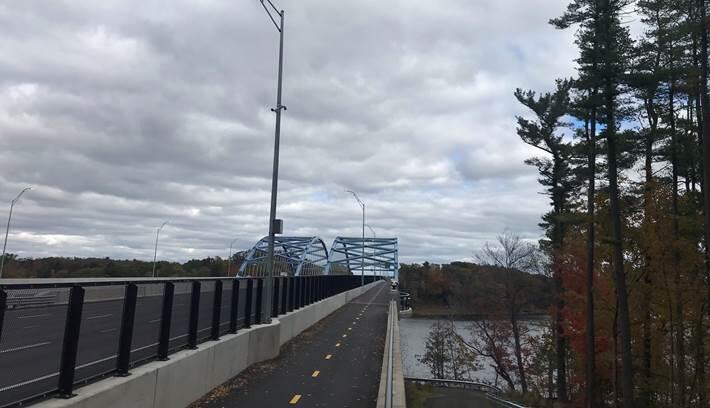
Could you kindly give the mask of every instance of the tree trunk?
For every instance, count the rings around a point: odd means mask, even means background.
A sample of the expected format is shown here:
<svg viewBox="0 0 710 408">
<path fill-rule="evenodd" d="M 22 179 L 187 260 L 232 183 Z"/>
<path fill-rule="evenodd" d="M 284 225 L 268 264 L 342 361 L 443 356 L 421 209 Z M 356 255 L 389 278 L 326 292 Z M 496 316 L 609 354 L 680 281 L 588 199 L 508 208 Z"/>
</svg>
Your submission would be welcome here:
<svg viewBox="0 0 710 408">
<path fill-rule="evenodd" d="M 613 256 L 614 278 L 618 303 L 619 331 L 619 347 L 621 352 L 622 368 L 621 382 L 623 395 L 623 407 L 628 408 L 633 408 L 633 369 L 632 365 L 630 320 L 628 302 L 628 295 L 625 278 L 622 233 L 621 228 L 621 211 L 619 201 L 618 172 L 617 165 L 617 144 L 615 108 L 615 87 L 610 78 L 606 78 L 606 95 L 608 155 L 609 189 L 611 236 L 613 248 Z"/>
<path fill-rule="evenodd" d="M 587 212 L 588 219 L 586 248 L 587 252 L 586 279 L 586 330 L 585 337 L 586 359 L 585 365 L 586 383 L 585 401 L 587 408 L 592 408 L 596 407 L 595 345 L 594 298 L 593 293 L 594 271 L 595 214 L 595 201 L 596 151 L 596 127 L 597 115 L 596 106 L 593 106 L 590 113 L 590 126 L 587 143 L 588 147 L 588 169 Z M 591 93 L 592 103 L 596 105 L 596 89 Z"/>
</svg>

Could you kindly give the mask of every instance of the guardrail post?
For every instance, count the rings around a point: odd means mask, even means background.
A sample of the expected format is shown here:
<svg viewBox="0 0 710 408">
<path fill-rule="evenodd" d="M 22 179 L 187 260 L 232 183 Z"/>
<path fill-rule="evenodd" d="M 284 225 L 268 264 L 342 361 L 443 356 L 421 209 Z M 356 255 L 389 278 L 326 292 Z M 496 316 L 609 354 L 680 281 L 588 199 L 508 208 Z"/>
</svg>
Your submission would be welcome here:
<svg viewBox="0 0 710 408">
<path fill-rule="evenodd" d="M 123 377 L 130 375 L 129 371 L 131 347 L 133 335 L 137 297 L 137 288 L 136 284 L 131 283 L 126 286 L 125 291 L 119 339 L 117 362 L 117 371 L 116 375 Z"/>
<path fill-rule="evenodd" d="M 273 281 L 273 293 L 272 302 L 271 317 L 277 317 L 279 313 L 280 288 L 280 278 L 274 276 Z"/>
<path fill-rule="evenodd" d="M 80 286 L 73 286 L 70 290 L 66 319 L 59 374 L 59 395 L 63 398 L 70 398 L 74 396 L 73 391 L 74 380 L 80 333 L 84 296 L 85 290 Z"/>
<path fill-rule="evenodd" d="M 214 294 L 214 298 L 212 319 L 211 336 L 211 340 L 219 340 L 220 335 L 221 319 L 222 298 L 223 284 L 221 280 L 215 281 Z"/>
<path fill-rule="evenodd" d="M 289 312 L 293 311 L 295 307 L 295 301 L 296 297 L 295 296 L 296 284 L 295 277 L 288 277 L 289 296 L 288 309 Z"/>
<path fill-rule="evenodd" d="M 239 279 L 235 278 L 232 283 L 232 295 L 230 309 L 230 333 L 237 333 L 238 329 L 237 325 L 238 321 L 238 311 L 239 297 L 240 283 Z"/>
<path fill-rule="evenodd" d="M 296 302 L 295 309 L 299 309 L 302 307 L 303 301 L 303 278 L 302 276 L 298 276 L 297 278 L 296 276 Z"/>
<path fill-rule="evenodd" d="M 172 315 L 174 292 L 174 284 L 171 282 L 166 282 L 164 288 L 163 301 L 162 305 L 161 320 L 159 340 L 158 351 L 158 358 L 160 361 L 164 361 L 168 360 L 170 334 Z"/>
<path fill-rule="evenodd" d="M 309 305 L 313 303 L 314 303 L 314 285 L 315 281 L 313 276 L 309 276 L 308 279 L 308 303 Z"/>
<path fill-rule="evenodd" d="M 262 320 L 263 300 L 263 283 L 265 278 L 258 278 L 257 281 L 256 307 L 255 320 L 255 324 L 261 324 Z"/>
<path fill-rule="evenodd" d="M 252 309 L 253 289 L 253 281 L 251 278 L 247 278 L 246 291 L 245 315 L 244 320 L 244 327 L 248 329 L 251 325 L 251 313 Z"/>
<path fill-rule="evenodd" d="M 2 342 L 3 324 L 4 320 L 4 316 L 6 308 L 7 298 L 7 294 L 4 290 L 0 290 L 0 345 Z"/>
<path fill-rule="evenodd" d="M 280 306 L 281 310 L 281 314 L 283 314 L 287 313 L 288 309 L 288 288 L 289 278 L 285 277 L 279 279 L 282 281 L 281 299 L 281 304 Z"/>
<path fill-rule="evenodd" d="M 201 287 L 201 283 L 195 280 L 192 284 L 191 297 L 189 321 L 188 336 L 188 342 L 187 347 L 191 349 L 197 349 L 197 339 L 199 316 L 199 308 Z"/>
</svg>

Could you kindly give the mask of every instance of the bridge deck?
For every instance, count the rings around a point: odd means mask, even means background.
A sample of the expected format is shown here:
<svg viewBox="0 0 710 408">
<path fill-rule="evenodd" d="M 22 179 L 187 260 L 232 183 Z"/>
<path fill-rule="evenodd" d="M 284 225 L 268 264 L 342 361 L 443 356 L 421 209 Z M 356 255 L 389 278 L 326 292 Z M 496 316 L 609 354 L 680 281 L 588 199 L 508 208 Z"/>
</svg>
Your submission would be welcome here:
<svg viewBox="0 0 710 408">
<path fill-rule="evenodd" d="M 387 283 L 381 284 L 349 303 L 284 345 L 280 354 L 276 359 L 255 365 L 193 404 L 190 408 L 298 406 L 303 407 L 374 407 L 376 402 L 380 377 L 386 331 L 388 303 L 391 296 Z"/>
</svg>

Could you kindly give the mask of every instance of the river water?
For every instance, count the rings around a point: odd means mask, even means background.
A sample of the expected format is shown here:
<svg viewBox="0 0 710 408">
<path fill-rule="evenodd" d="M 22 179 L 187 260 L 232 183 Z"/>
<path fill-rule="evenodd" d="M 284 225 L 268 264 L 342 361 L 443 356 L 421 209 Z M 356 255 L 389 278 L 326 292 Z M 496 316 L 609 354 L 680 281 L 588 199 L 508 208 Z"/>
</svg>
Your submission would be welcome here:
<svg viewBox="0 0 710 408">
<path fill-rule="evenodd" d="M 400 324 L 400 339 L 404 371 L 405 377 L 428 378 L 432 378 L 432 375 L 428 367 L 418 361 L 417 356 L 422 356 L 425 352 L 425 347 L 426 339 L 433 323 L 437 321 L 436 319 L 424 318 L 401 318 L 399 322 Z M 478 361 L 482 367 L 478 370 L 472 373 L 472 380 L 476 381 L 496 384 L 496 375 L 489 359 L 479 357 Z M 457 332 L 468 342 L 472 341 L 472 336 L 470 328 L 471 322 L 463 320 L 454 322 Z M 527 324 L 529 330 L 528 334 L 532 336 L 540 336 L 543 332 L 542 321 L 529 321 L 520 323 Z"/>
</svg>

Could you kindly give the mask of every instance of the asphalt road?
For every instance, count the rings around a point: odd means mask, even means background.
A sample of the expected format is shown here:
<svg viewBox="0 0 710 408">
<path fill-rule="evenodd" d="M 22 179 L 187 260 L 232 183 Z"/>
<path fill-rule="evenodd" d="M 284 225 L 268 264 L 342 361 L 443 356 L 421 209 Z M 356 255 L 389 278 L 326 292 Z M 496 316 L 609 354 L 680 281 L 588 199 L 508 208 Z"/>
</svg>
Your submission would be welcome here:
<svg viewBox="0 0 710 408">
<path fill-rule="evenodd" d="M 0 340 L 0 407 L 30 397 L 54 391 L 57 385 L 66 314 L 66 305 L 7 310 Z M 88 380 L 112 371 L 115 367 L 123 303 L 121 300 L 85 303 L 82 318 L 76 376 L 76 381 Z M 162 303 L 162 296 L 138 297 L 132 346 L 131 363 L 153 358 L 157 353 Z M 186 346 L 190 305 L 190 293 L 176 293 L 174 298 L 171 327 L 171 350 Z M 209 337 L 212 319 L 213 292 L 203 290 L 200 297 L 200 313 L 197 338 L 201 341 Z M 231 287 L 225 285 L 222 296 L 221 324 L 223 333 L 228 330 L 231 298 Z M 243 324 L 247 290 L 241 287 L 239 297 L 239 328 Z M 252 314 L 256 308 L 252 305 Z"/>
<path fill-rule="evenodd" d="M 280 354 L 277 358 L 251 367 L 238 376 L 219 387 L 199 401 L 193 404 L 192 408 L 255 407 L 375 407 L 378 392 L 386 332 L 388 304 L 391 297 L 389 286 L 383 282 L 330 315 L 283 346 Z"/>
</svg>

